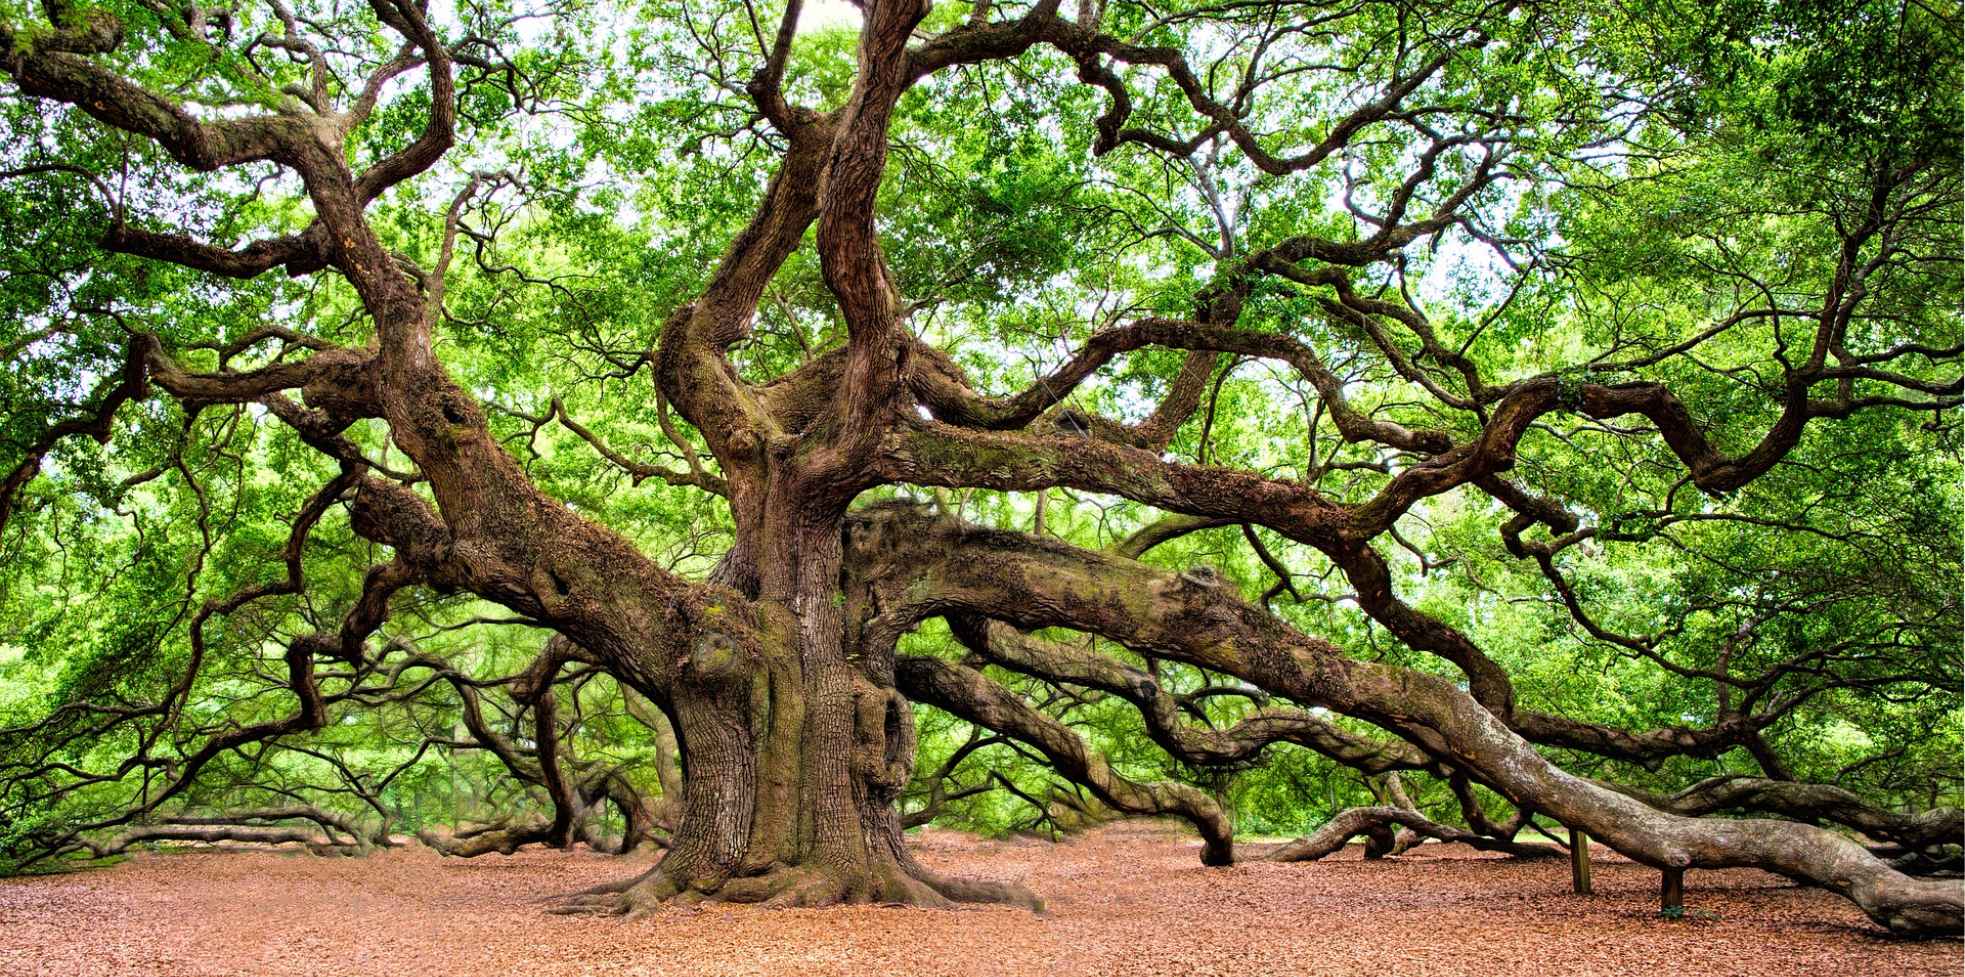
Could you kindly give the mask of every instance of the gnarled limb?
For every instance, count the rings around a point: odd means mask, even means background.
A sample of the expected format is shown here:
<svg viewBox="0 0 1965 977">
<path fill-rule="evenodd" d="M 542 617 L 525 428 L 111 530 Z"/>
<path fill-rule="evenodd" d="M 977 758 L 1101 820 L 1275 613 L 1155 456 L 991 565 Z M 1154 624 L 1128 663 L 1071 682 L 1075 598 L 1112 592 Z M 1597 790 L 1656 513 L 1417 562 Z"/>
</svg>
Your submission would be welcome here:
<svg viewBox="0 0 1965 977">
<path fill-rule="evenodd" d="M 306 828 L 248 823 L 223 823 L 221 816 L 203 818 L 197 823 L 172 822 L 134 825 L 107 839 L 80 841 L 94 858 L 103 858 L 122 853 L 137 845 L 158 842 L 185 842 L 209 844 L 232 842 L 273 845 L 299 843 L 316 855 L 362 853 L 363 846 Z"/>
<path fill-rule="evenodd" d="M 1315 861 L 1341 850 L 1353 839 L 1362 835 L 1372 837 L 1373 850 L 1384 852 L 1390 845 L 1381 837 L 1391 825 L 1402 826 L 1418 834 L 1445 842 L 1465 844 L 1478 850 L 1502 852 L 1521 858 L 1558 858 L 1562 853 L 1554 847 L 1524 844 L 1486 835 L 1433 821 L 1421 812 L 1407 808 L 1381 805 L 1346 809 L 1333 816 L 1309 836 L 1297 839 L 1264 856 L 1266 860 L 1291 862 L 1298 861 Z"/>
<path fill-rule="evenodd" d="M 1899 813 L 1878 808 L 1848 790 L 1829 784 L 1807 783 L 1737 775 L 1722 775 L 1703 780 L 1669 796 L 1617 787 L 1663 811 L 1694 817 L 1725 811 L 1739 811 L 1777 815 L 1807 822 L 1827 822 L 1853 829 L 1870 838 L 1913 850 L 1965 846 L 1965 811 L 1948 806 L 1914 813 Z"/>
<path fill-rule="evenodd" d="M 1304 711 L 1279 708 L 1259 709 L 1226 729 L 1198 728 L 1181 719 L 1179 704 L 1152 675 L 1104 655 L 1037 638 L 998 622 L 959 618 L 950 624 L 962 643 L 994 664 L 1048 681 L 1068 683 L 1117 695 L 1133 703 L 1139 710 L 1154 741 L 1174 757 L 1197 766 L 1246 763 L 1272 743 L 1285 742 L 1305 747 L 1368 774 L 1437 767 L 1435 760 L 1399 741 L 1375 742 Z"/>
<path fill-rule="evenodd" d="M 1138 784 L 1114 773 L 1105 757 L 1093 752 L 1075 732 L 1031 707 L 1018 696 L 972 669 L 932 658 L 905 655 L 895 664 L 898 687 L 911 698 L 1030 745 L 1042 753 L 1061 774 L 1090 788 L 1103 802 L 1129 814 L 1176 815 L 1194 825 L 1203 837 L 1203 863 L 1223 866 L 1233 862 L 1233 824 L 1216 801 L 1191 786 L 1175 783 Z"/>
<path fill-rule="evenodd" d="M 952 608 L 996 615 L 1022 627 L 1067 627 L 1103 636 L 1139 650 L 1241 678 L 1305 704 L 1319 705 L 1381 725 L 1443 758 L 1511 800 L 1588 833 L 1635 860 L 1666 869 L 1752 866 L 1816 884 L 1849 898 L 1881 925 L 1905 933 L 1951 933 L 1965 917 L 1965 887 L 1907 878 L 1841 835 L 1808 825 L 1772 820 L 1708 820 L 1670 814 L 1567 773 L 1545 759 L 1498 717 L 1447 680 L 1401 668 L 1349 659 L 1328 643 L 1306 636 L 1221 588 L 1108 555 L 1076 550 L 1053 542 L 942 521 L 925 524 L 903 509 L 889 509 L 884 546 L 896 548 L 913 541 L 912 560 L 888 563 L 891 578 L 869 581 L 882 595 L 887 627 Z"/>
</svg>

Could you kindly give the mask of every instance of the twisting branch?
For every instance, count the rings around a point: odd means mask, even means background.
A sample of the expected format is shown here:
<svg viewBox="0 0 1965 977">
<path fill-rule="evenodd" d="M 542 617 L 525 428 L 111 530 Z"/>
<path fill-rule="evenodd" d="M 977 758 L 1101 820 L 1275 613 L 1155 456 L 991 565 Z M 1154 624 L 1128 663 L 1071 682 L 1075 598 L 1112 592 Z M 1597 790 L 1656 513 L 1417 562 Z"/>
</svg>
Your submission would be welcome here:
<svg viewBox="0 0 1965 977">
<path fill-rule="evenodd" d="M 1429 769 L 1435 765 L 1427 755 L 1400 742 L 1375 742 L 1301 710 L 1277 708 L 1260 709 L 1224 729 L 1200 729 L 1183 721 L 1177 699 L 1163 690 L 1155 677 L 1097 652 L 1085 651 L 1027 635 L 999 622 L 957 618 L 950 622 L 956 636 L 969 649 L 1002 667 L 1048 681 L 1067 683 L 1117 695 L 1137 706 L 1154 741 L 1174 757 L 1196 765 L 1229 765 L 1249 762 L 1271 743 L 1286 742 L 1311 749 L 1343 764 L 1373 774 L 1405 769 Z"/>
<path fill-rule="evenodd" d="M 1379 837 L 1390 825 L 1402 826 L 1424 836 L 1447 842 L 1464 844 L 1477 850 L 1503 852 L 1519 858 L 1548 858 L 1561 856 L 1560 850 L 1550 846 L 1526 844 L 1497 838 L 1434 821 L 1417 810 L 1393 806 L 1373 806 L 1347 809 L 1336 814 L 1310 835 L 1284 845 L 1264 857 L 1268 860 L 1289 862 L 1317 860 L 1341 850 L 1353 839 L 1362 835 L 1373 837 L 1374 850 L 1384 852 L 1391 844 Z"/>
<path fill-rule="evenodd" d="M 927 657 L 903 656 L 896 663 L 897 685 L 907 696 L 1027 744 L 1041 752 L 1059 773 L 1089 788 L 1104 802 L 1125 813 L 1179 816 L 1193 824 L 1204 839 L 1203 863 L 1222 866 L 1233 861 L 1233 828 L 1229 817 L 1214 800 L 1195 788 L 1174 782 L 1138 784 L 1113 772 L 1107 759 L 1088 748 L 1077 734 L 973 669 Z"/>
</svg>

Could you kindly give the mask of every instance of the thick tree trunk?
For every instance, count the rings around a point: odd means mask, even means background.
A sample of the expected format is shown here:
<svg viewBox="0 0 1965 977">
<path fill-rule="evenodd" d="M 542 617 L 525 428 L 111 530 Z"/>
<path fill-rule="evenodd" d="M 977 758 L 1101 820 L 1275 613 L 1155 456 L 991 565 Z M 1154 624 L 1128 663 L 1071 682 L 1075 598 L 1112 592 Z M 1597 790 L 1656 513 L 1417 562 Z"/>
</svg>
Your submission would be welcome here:
<svg viewBox="0 0 1965 977">
<path fill-rule="evenodd" d="M 783 906 L 877 903 L 941 906 L 966 900 L 1040 905 L 1030 892 L 1013 885 L 943 878 L 915 862 L 908 854 L 894 802 L 913 774 L 915 735 L 911 705 L 895 690 L 892 654 L 848 654 L 840 581 L 840 527 L 836 519 L 780 515 L 744 522 L 742 552 L 755 555 L 754 575 L 763 641 L 755 658 L 709 635 L 692 646 L 689 677 L 661 704 L 673 722 L 684 766 L 681 813 L 669 852 L 654 870 L 616 890 L 585 893 L 568 908 L 640 913 L 667 904 L 715 900 Z"/>
</svg>

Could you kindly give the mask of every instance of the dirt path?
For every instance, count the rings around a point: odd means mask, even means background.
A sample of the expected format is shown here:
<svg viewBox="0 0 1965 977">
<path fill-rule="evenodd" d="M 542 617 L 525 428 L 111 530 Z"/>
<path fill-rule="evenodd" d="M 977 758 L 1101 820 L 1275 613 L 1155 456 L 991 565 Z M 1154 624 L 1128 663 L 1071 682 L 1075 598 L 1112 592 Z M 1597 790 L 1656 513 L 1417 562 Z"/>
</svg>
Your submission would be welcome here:
<svg viewBox="0 0 1965 977">
<path fill-rule="evenodd" d="M 1120 826 L 1060 845 L 933 834 L 918 842 L 925 861 L 941 869 L 1025 881 L 1051 902 L 1047 917 L 1002 908 L 952 912 L 869 908 L 775 912 L 746 909 L 680 910 L 637 922 L 547 915 L 531 900 L 635 873 L 651 861 L 552 851 L 448 861 L 420 848 L 353 860 L 270 852 L 152 854 L 104 871 L 0 882 L 0 975 L 32 975 L 498 975 L 925 975 L 1369 975 L 1864 975 L 1960 974 L 1960 944 L 1900 943 L 1876 936 L 1846 902 L 1752 870 L 1689 875 L 1687 906 L 1698 918 L 1672 923 L 1654 918 L 1656 873 L 1600 859 L 1595 898 L 1568 895 L 1567 863 L 1521 864 L 1430 845 L 1395 862 L 1362 862 L 1354 855 L 1316 864 L 1201 867 L 1192 841 L 1150 826 Z"/>
</svg>

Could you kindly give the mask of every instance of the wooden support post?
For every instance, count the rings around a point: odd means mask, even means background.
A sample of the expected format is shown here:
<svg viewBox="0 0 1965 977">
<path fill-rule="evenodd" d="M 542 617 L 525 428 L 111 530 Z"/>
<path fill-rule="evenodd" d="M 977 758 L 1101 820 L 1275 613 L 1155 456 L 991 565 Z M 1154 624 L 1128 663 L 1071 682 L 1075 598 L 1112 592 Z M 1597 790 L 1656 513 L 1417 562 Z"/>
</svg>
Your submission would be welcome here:
<svg viewBox="0 0 1965 977">
<path fill-rule="evenodd" d="M 1591 895 L 1592 891 L 1591 865 L 1589 847 L 1590 839 L 1586 832 L 1572 828 L 1570 832 L 1570 856 L 1574 893 L 1582 895 Z"/>
<path fill-rule="evenodd" d="M 1677 919 L 1684 915 L 1683 898 L 1683 869 L 1668 868 L 1663 870 L 1661 884 L 1661 904 L 1660 915 L 1666 918 Z"/>
</svg>

